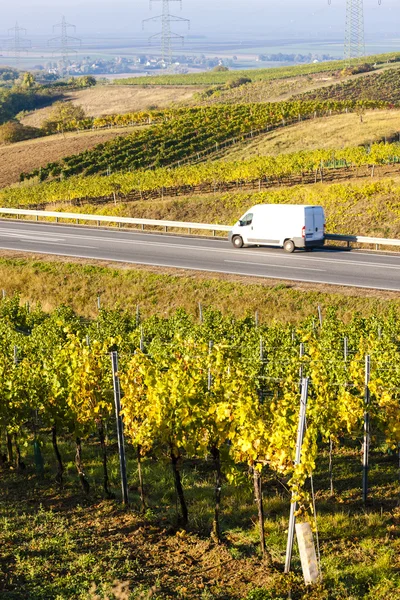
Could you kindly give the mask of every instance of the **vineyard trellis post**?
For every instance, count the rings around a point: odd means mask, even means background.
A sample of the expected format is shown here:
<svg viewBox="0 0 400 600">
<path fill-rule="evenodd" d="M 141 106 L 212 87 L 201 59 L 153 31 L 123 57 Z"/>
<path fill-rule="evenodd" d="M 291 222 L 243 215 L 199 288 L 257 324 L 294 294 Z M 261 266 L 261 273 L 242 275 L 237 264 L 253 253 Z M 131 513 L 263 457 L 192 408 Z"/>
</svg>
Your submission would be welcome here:
<svg viewBox="0 0 400 600">
<path fill-rule="evenodd" d="M 140 306 L 138 303 L 136 310 L 136 326 L 137 328 L 140 324 L 141 318 L 140 310 Z"/>
<path fill-rule="evenodd" d="M 111 354 L 112 369 L 114 396 L 116 419 L 120 468 L 123 503 L 127 506 L 129 502 L 126 464 L 125 449 L 123 427 L 123 423 L 121 415 L 121 396 L 120 383 L 118 373 L 118 353 L 114 351 Z"/>
<path fill-rule="evenodd" d="M 363 452 L 363 502 L 366 503 L 368 498 L 368 481 L 369 459 L 370 433 L 370 416 L 369 412 L 370 398 L 370 391 L 369 387 L 371 367 L 371 359 L 368 354 L 365 358 L 365 380 L 364 403 L 364 429 Z"/>
<path fill-rule="evenodd" d="M 322 329 L 323 325 L 323 319 L 321 306 L 319 304 L 318 309 L 318 313 L 320 326 Z"/>
<path fill-rule="evenodd" d="M 300 392 L 301 392 L 303 379 L 304 369 L 302 361 L 301 362 L 299 372 L 299 376 L 300 380 L 299 384 L 300 388 Z M 304 356 L 305 352 L 305 347 L 304 343 L 300 343 L 300 347 L 299 356 L 301 360 Z"/>
<path fill-rule="evenodd" d="M 263 558 L 267 555 L 267 550 L 265 536 L 265 521 L 264 512 L 263 491 L 262 466 L 260 471 L 255 463 L 253 467 L 253 483 L 255 499 L 257 505 L 259 524 L 260 546 Z M 264 381 L 264 377 L 266 361 L 264 350 L 264 343 L 261 335 L 260 337 L 259 351 L 260 367 L 260 386 L 258 390 L 259 400 L 260 404 L 264 404 L 265 388 L 263 383 Z M 258 310 L 256 314 L 258 318 Z"/>
<path fill-rule="evenodd" d="M 328 469 L 329 471 L 330 491 L 330 496 L 333 497 L 334 495 L 333 473 L 333 441 L 331 436 L 329 439 L 329 465 Z"/>
<path fill-rule="evenodd" d="M 211 368 L 209 368 L 208 371 L 208 381 L 207 385 L 208 391 L 211 391 L 213 381 L 212 380 L 212 375 Z M 209 341 L 209 351 L 208 349 L 209 355 L 211 355 L 213 347 L 213 342 L 211 341 Z"/>
<path fill-rule="evenodd" d="M 144 352 L 144 335 L 143 328 L 141 325 L 140 334 L 140 345 L 139 347 L 141 352 Z"/>
<path fill-rule="evenodd" d="M 299 418 L 297 434 L 296 449 L 296 453 L 294 465 L 296 466 L 301 463 L 302 446 L 304 437 L 306 420 L 306 415 L 308 396 L 309 378 L 303 378 L 301 382 L 301 394 Z M 286 552 L 285 568 L 284 570 L 285 574 L 290 572 L 293 548 L 296 516 L 295 515 L 297 508 L 297 502 L 292 500 L 294 495 L 293 493 L 290 511 L 287 545 Z"/>
</svg>

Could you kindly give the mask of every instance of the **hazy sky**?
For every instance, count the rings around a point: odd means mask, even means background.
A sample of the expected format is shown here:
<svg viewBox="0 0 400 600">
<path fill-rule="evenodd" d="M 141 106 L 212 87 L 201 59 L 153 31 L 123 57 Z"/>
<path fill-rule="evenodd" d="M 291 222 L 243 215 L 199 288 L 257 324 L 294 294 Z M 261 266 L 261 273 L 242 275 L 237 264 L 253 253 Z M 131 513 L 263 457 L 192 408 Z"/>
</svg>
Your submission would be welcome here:
<svg viewBox="0 0 400 600">
<path fill-rule="evenodd" d="M 216 32 L 253 33 L 284 37 L 292 35 L 310 37 L 333 34 L 343 32 L 346 0 L 333 0 L 330 8 L 327 0 L 183 0 L 183 9 L 181 13 L 178 1 L 171 2 L 171 12 L 191 19 L 193 34 L 206 34 L 210 32 L 214 37 Z M 96 34 L 137 34 L 142 31 L 141 23 L 142 19 L 159 14 L 161 10 L 161 1 L 154 1 L 151 13 L 148 0 L 117 0 L 113 2 L 109 0 L 15 0 L 8 2 L 3 2 L 0 34 L 4 36 L 16 22 L 27 28 L 29 34 L 51 34 L 52 25 L 60 20 L 61 15 L 65 14 L 67 20 L 77 25 L 77 34 L 85 35 Z M 367 35 L 379 33 L 399 36 L 400 22 L 400 0 L 382 0 L 382 5 L 378 7 L 378 0 L 364 0 Z"/>
</svg>

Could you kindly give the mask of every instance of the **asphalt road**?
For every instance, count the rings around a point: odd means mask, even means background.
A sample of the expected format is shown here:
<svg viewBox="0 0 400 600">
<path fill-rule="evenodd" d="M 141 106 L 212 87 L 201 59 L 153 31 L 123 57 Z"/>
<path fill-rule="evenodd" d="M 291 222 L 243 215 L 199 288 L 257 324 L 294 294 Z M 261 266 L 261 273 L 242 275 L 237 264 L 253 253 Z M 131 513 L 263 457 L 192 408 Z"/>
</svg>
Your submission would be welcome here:
<svg viewBox="0 0 400 600">
<path fill-rule="evenodd" d="M 368 252 L 321 249 L 308 253 L 298 251 L 290 255 L 280 249 L 262 248 L 246 248 L 235 251 L 228 241 L 120 231 L 6 220 L 0 220 L 0 248 L 9 250 L 130 263 L 246 276 L 287 280 L 396 291 L 400 291 L 400 256 Z"/>
</svg>

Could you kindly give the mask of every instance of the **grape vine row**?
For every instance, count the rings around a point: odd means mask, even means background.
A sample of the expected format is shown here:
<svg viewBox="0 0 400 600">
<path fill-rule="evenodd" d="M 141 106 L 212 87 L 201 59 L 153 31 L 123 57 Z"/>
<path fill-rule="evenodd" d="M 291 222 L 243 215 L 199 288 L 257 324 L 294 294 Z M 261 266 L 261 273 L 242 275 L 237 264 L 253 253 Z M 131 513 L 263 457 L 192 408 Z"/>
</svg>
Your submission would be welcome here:
<svg viewBox="0 0 400 600">
<path fill-rule="evenodd" d="M 293 178 L 308 182 L 311 175 L 314 181 L 321 181 L 330 170 L 355 169 L 366 166 L 373 167 L 378 165 L 395 164 L 400 163 L 400 144 L 380 144 L 363 147 L 357 147 L 333 150 L 329 149 L 304 151 L 276 156 L 259 156 L 247 160 L 231 161 L 221 160 L 173 168 L 162 168 L 123 173 L 114 173 L 109 176 L 93 175 L 84 177 L 75 176 L 59 181 L 45 182 L 31 186 L 6 188 L 0 191 L 1 204 L 5 207 L 41 207 L 50 203 L 83 199 L 109 198 L 116 194 L 121 198 L 134 199 L 142 199 L 154 194 L 161 196 L 181 193 L 190 194 L 196 191 L 223 191 L 233 186 L 250 185 L 260 188 L 275 183 L 290 183 Z"/>
<path fill-rule="evenodd" d="M 212 456 L 217 474 L 239 484 L 244 465 L 260 472 L 266 465 L 285 478 L 303 512 L 310 511 L 310 500 L 304 483 L 313 472 L 321 446 L 330 441 L 340 447 L 344 438 L 359 439 L 363 429 L 365 382 L 365 356 L 370 355 L 371 365 L 369 414 L 372 434 L 385 436 L 387 451 L 396 450 L 400 441 L 400 323 L 395 311 L 384 317 L 354 318 L 348 323 L 340 322 L 333 309 L 328 309 L 322 321 L 310 318 L 296 326 L 277 324 L 260 324 L 250 317 L 236 320 L 213 310 L 205 310 L 199 323 L 182 310 L 169 318 L 154 317 L 140 322 L 140 313 L 133 315 L 117 311 L 101 310 L 96 322 L 84 323 L 68 308 L 61 307 L 48 316 L 37 306 L 31 311 L 14 297 L 0 301 L 0 425 L 9 461 L 13 461 L 13 452 L 36 431 L 52 431 L 54 449 L 59 435 L 73 431 L 77 446 L 77 470 L 84 490 L 88 491 L 90 483 L 84 473 L 82 443 L 89 435 L 98 434 L 104 465 L 104 492 L 109 496 L 105 427 L 112 431 L 113 403 L 110 352 L 118 350 L 120 358 L 119 376 L 122 388 L 122 413 L 127 439 L 137 449 L 138 461 L 150 454 L 154 457 L 169 457 L 174 474 L 184 522 L 188 516 L 183 487 L 179 477 L 179 464 L 187 458 Z M 311 380 L 302 463 L 295 467 L 294 461 L 299 395 L 299 370 Z M 63 469 L 62 456 L 57 448 L 58 475 L 62 479 Z"/>
<path fill-rule="evenodd" d="M 64 178 L 79 174 L 88 175 L 166 166 L 188 158 L 210 148 L 218 150 L 219 145 L 236 136 L 261 130 L 312 116 L 323 116 L 344 112 L 388 107 L 387 103 L 379 102 L 313 102 L 289 102 L 262 104 L 226 105 L 190 108 L 165 114 L 163 122 L 124 137 L 120 137 L 79 154 L 70 156 L 27 174 L 21 174 L 21 180 L 37 177 L 42 181 L 52 177 Z"/>
</svg>

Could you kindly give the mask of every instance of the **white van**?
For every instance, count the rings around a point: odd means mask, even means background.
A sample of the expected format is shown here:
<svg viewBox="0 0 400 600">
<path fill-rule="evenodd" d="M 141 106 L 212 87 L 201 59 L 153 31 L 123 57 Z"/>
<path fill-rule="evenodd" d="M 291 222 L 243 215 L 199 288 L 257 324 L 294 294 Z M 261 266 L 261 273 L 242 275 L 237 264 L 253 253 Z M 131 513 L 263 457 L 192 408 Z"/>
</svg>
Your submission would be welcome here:
<svg viewBox="0 0 400 600">
<path fill-rule="evenodd" d="M 235 248 L 241 248 L 248 245 L 265 245 L 282 247 L 288 252 L 294 252 L 295 248 L 310 249 L 323 246 L 325 241 L 325 220 L 324 211 L 322 206 L 296 205 L 259 204 L 254 206 L 245 213 L 235 225 L 229 235 L 229 239 Z"/>
</svg>

